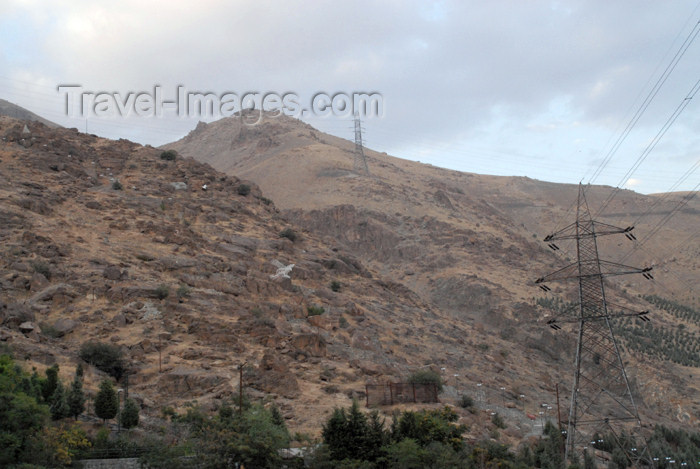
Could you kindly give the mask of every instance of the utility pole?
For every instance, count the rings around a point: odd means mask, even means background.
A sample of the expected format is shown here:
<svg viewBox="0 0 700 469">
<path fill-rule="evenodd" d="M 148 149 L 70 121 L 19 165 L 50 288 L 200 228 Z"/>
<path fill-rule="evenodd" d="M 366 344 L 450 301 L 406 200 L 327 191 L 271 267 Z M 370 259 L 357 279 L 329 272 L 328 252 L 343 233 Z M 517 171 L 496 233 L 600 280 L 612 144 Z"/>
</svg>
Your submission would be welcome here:
<svg viewBox="0 0 700 469">
<path fill-rule="evenodd" d="M 366 159 L 363 148 L 362 131 L 361 121 L 358 113 L 356 113 L 354 117 L 354 133 L 355 139 L 354 162 L 354 171 L 359 174 L 370 175 Z"/>
<path fill-rule="evenodd" d="M 577 342 L 574 374 L 565 448 L 565 460 L 571 460 L 575 451 L 581 451 L 590 441 L 594 432 L 610 432 L 616 440 L 622 429 L 631 434 L 641 431 L 641 423 L 610 320 L 617 317 L 635 317 L 642 321 L 648 321 L 648 311 L 624 313 L 611 315 L 608 309 L 603 279 L 610 276 L 629 274 L 641 274 L 648 279 L 652 278 L 650 266 L 642 269 L 600 260 L 597 245 L 597 238 L 604 235 L 623 234 L 630 240 L 635 239 L 631 232 L 634 227 L 620 228 L 592 220 L 586 199 L 583 186 L 579 185 L 576 222 L 544 238 L 550 248 L 555 251 L 561 249 L 554 242 L 561 240 L 576 240 L 577 260 L 568 266 L 536 280 L 541 289 L 546 292 L 552 290 L 545 283 L 555 280 L 578 279 L 579 306 L 574 318 L 563 313 L 546 323 L 555 330 L 561 330 L 560 324 L 571 323 L 577 325 Z M 643 441 L 644 451 L 633 454 L 626 453 L 631 464 L 636 466 L 643 460 L 649 460 L 646 445 Z M 617 444 L 626 452 L 618 440 Z"/>
<path fill-rule="evenodd" d="M 239 365 L 239 416 L 241 416 L 242 418 L 243 406 L 243 369 L 246 364 L 246 362 L 245 362 Z"/>
</svg>

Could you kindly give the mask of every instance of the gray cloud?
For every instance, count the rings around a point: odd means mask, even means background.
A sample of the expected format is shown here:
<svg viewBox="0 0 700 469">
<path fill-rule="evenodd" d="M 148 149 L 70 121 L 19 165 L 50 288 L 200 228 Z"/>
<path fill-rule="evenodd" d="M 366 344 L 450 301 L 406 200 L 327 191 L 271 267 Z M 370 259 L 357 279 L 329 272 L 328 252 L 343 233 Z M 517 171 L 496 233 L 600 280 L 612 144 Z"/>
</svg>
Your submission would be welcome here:
<svg viewBox="0 0 700 469">
<path fill-rule="evenodd" d="M 588 1 L 400 2 L 217 2 L 99 2 L 78 0 L 43 4 L 7 1 L 0 11 L 29 30 L 35 42 L 12 53 L 2 50 L 5 98 L 30 101 L 40 113 L 48 100 L 32 100 L 20 91 L 22 80 L 46 83 L 82 83 L 86 88 L 120 91 L 149 89 L 156 84 L 214 91 L 293 91 L 308 97 L 318 91 L 381 91 L 386 103 L 386 118 L 366 123 L 368 140 L 384 149 L 411 149 L 411 144 L 428 146 L 495 145 L 493 150 L 532 155 L 571 151 L 574 140 L 584 156 L 604 151 L 601 135 L 613 136 L 625 120 L 658 65 L 664 66 L 697 19 L 696 2 L 623 1 L 619 2 Z M 640 138 L 650 138 L 700 74 L 700 41 L 692 46 L 640 126 Z M 138 130 L 125 135 L 157 143 L 177 137 L 161 123 L 150 123 Z M 683 154 L 693 154 L 699 147 L 690 125 L 685 132 L 676 135 Z M 340 129 L 348 123 L 318 122 L 326 130 Z M 689 122 L 700 117 L 696 107 L 688 109 Z M 548 179 L 546 171 L 532 176 Z M 173 127 L 185 131 L 182 121 Z M 495 144 L 495 131 L 502 138 Z"/>
</svg>

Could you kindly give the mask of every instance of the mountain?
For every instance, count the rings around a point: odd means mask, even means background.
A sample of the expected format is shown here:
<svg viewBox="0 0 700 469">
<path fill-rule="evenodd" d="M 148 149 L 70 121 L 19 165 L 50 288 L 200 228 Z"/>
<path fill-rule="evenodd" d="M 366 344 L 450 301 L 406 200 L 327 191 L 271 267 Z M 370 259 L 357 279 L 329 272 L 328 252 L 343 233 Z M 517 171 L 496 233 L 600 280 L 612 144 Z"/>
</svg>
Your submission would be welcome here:
<svg viewBox="0 0 700 469">
<path fill-rule="evenodd" d="M 87 342 L 109 343 L 122 349 L 129 369 L 129 393 L 141 406 L 145 428 L 161 427 L 161 408 L 183 409 L 195 402 L 210 411 L 238 392 L 239 366 L 243 364 L 243 386 L 249 397 L 277 403 L 293 432 L 316 434 L 333 408 L 364 398 L 367 384 L 404 381 L 411 373 L 428 368 L 442 374 L 446 385 L 440 401 L 453 404 L 462 392 L 476 397 L 478 412 L 457 409 L 472 438 L 487 438 L 492 427 L 490 411 L 499 410 L 508 425 L 500 440 L 512 445 L 541 431 L 526 414 L 536 414 L 542 403 L 554 404 L 557 383 L 565 414 L 572 356 L 565 330 L 560 335 L 546 327 L 531 280 L 561 261 L 497 205 L 514 189 L 501 178 L 466 176 L 370 153 L 371 179 L 348 171 L 352 158 L 326 136 L 295 121 L 272 123 L 292 130 L 278 135 L 261 126 L 242 138 L 247 149 L 262 153 L 286 145 L 290 150 L 266 165 L 284 184 L 306 174 L 283 161 L 287 158 L 326 172 L 311 172 L 306 187 L 279 189 L 333 198 L 337 205 L 309 202 L 310 208 L 294 208 L 290 199 L 275 201 L 250 178 L 220 172 L 205 162 L 123 140 L 116 141 L 0 116 L 0 349 L 9 349 L 27 370 L 58 363 L 65 382 L 80 362 L 78 351 Z M 698 369 L 642 352 L 626 358 L 645 420 L 697 426 Z M 698 333 L 695 317 L 654 308 L 654 327 L 677 331 L 659 342 Z M 650 306 L 636 296 L 638 286 L 619 284 L 610 290 L 626 304 Z M 321 146 L 311 159 L 285 139 L 304 141 L 315 133 Z M 93 395 L 105 373 L 86 365 L 85 388 Z M 551 190 L 568 196 L 568 188 L 551 184 Z M 327 153 L 338 156 L 338 167 L 332 169 Z M 539 183 L 522 179 L 522 192 Z M 552 201 L 551 216 L 561 213 Z M 339 191 L 348 187 L 357 189 L 349 195 Z M 436 185 L 421 193 L 428 180 Z M 524 213 L 521 224 L 532 228 Z M 400 183 L 409 186 L 396 195 Z"/>
<path fill-rule="evenodd" d="M 86 342 L 108 343 L 122 349 L 129 371 L 129 394 L 141 404 L 145 424 L 159 425 L 162 407 L 181 409 L 194 401 L 211 410 L 238 392 L 238 367 L 244 362 L 243 385 L 250 398 L 273 400 L 283 412 L 292 430 L 317 434 L 332 407 L 349 405 L 352 398 L 364 399 L 365 384 L 404 380 L 416 370 L 445 368 L 462 376 L 482 374 L 485 386 L 517 381 L 533 397 L 550 393 L 558 371 L 545 369 L 552 351 L 533 349 L 527 361 L 548 375 L 521 374 L 508 365 L 519 361 L 500 338 L 493 339 L 479 324 L 454 321 L 453 315 L 437 310 L 391 277 L 369 267 L 338 242 L 324 240 L 282 215 L 254 183 L 218 172 L 210 166 L 190 158 L 169 159 L 169 154 L 124 140 L 110 141 L 69 129 L 51 129 L 39 123 L 0 117 L 0 302 L 0 343 L 29 369 L 59 364 L 63 380 L 69 380 L 80 361 L 78 352 Z M 87 366 L 85 388 L 94 393 L 106 373 Z M 489 415 L 464 412 L 464 422 L 489 422 Z M 456 399 L 459 383 L 451 382 L 446 394 Z M 498 362 L 502 376 L 486 374 Z M 509 438 L 520 439 L 529 429 L 513 433 Z M 474 425 L 475 432 L 487 432 L 486 425 Z"/>
<path fill-rule="evenodd" d="M 560 243 L 561 251 L 551 252 L 541 238 L 575 221 L 577 187 L 517 177 L 498 177 L 459 172 L 410 161 L 365 149 L 370 176 L 353 171 L 354 143 L 321 132 L 304 123 L 285 116 L 267 117 L 255 126 L 235 117 L 200 124 L 182 140 L 163 146 L 227 172 L 254 181 L 287 217 L 323 240 L 348 250 L 370 269 L 393 280 L 425 302 L 435 314 L 445 315 L 455 327 L 469 327 L 473 331 L 458 348 L 445 345 L 442 360 L 446 369 L 468 378 L 469 387 L 486 380 L 497 389 L 522 390 L 551 402 L 555 382 L 568 388 L 572 376 L 570 346 L 576 338 L 553 334 L 544 326 L 549 311 L 536 305 L 554 297 L 569 301 L 577 298 L 575 284 L 559 284 L 546 296 L 532 283 L 537 277 L 561 268 L 575 259 L 575 246 L 570 242 Z M 600 238 L 601 257 L 627 264 L 654 267 L 657 280 L 649 281 L 640 276 L 625 276 L 611 281 L 607 295 L 617 303 L 640 311 L 651 308 L 639 295 L 654 295 L 693 305 L 700 248 L 693 240 L 700 208 L 697 198 L 683 202 L 682 195 L 668 194 L 649 196 L 602 186 L 591 186 L 586 192 L 591 211 L 602 222 L 623 227 L 635 225 L 636 242 L 620 236 Z M 636 344 L 641 332 L 626 323 L 619 332 L 626 349 L 634 354 L 625 357 L 645 401 L 642 413 L 652 410 L 653 419 L 664 418 L 655 412 L 665 407 L 668 415 L 698 424 L 686 405 L 696 408 L 699 404 L 679 397 L 695 393 L 699 368 L 668 363 L 672 349 L 660 360 L 651 349 L 641 354 Z M 655 325 L 661 333 L 674 334 L 679 328 L 688 332 L 690 342 L 700 339 L 699 320 L 681 321 L 672 313 L 653 306 Z M 676 386 L 691 386 L 674 398 L 659 396 Z M 685 351 L 699 365 L 697 347 L 689 346 Z M 531 361 L 534 349 L 544 349 L 547 357 Z M 611 194 L 613 198 L 601 215 L 595 212 Z M 646 239 L 658 227 L 658 234 Z"/>
<path fill-rule="evenodd" d="M 2 99 L 0 99 L 0 116 L 5 116 L 17 119 L 38 122 L 40 122 L 50 128 L 62 127 L 28 110 L 17 105 Z"/>
</svg>

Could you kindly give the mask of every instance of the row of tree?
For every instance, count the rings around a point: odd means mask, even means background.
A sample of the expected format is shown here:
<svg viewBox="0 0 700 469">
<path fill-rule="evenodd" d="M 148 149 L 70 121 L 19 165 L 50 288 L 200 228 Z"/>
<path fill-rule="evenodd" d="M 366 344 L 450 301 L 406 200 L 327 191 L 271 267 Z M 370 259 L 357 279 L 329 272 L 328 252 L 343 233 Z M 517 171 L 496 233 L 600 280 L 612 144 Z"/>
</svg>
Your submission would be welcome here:
<svg viewBox="0 0 700 469">
<path fill-rule="evenodd" d="M 31 374 L 23 370 L 9 355 L 3 354 L 0 358 L 0 449 L 0 467 L 22 462 L 50 462 L 54 465 L 60 465 L 70 461 L 76 450 L 88 446 L 87 434 L 79 427 L 69 425 L 63 420 L 76 419 L 85 412 L 87 398 L 83 388 L 83 368 L 79 364 L 70 385 L 66 386 L 59 378 L 59 365 L 53 365 L 45 370 L 41 377 L 35 368 Z M 121 412 L 119 408 L 119 397 L 110 380 L 100 382 L 100 388 L 94 399 L 94 409 L 97 416 L 105 421 L 120 415 L 119 424 L 126 428 L 131 428 L 139 424 L 139 407 L 132 399 L 127 399 Z"/>
</svg>

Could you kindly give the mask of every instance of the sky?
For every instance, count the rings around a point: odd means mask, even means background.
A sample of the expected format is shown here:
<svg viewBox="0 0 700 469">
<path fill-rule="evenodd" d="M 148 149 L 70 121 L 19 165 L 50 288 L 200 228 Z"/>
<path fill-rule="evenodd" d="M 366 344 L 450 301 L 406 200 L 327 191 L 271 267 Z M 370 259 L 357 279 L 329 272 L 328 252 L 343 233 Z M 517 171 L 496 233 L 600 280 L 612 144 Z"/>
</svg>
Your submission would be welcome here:
<svg viewBox="0 0 700 469">
<path fill-rule="evenodd" d="M 700 97 L 686 100 L 697 90 L 700 68 L 700 0 L 540 1 L 434 1 L 387 0 L 342 2 L 324 1 L 192 1 L 4 0 L 0 3 L 0 96 L 60 124 L 110 138 L 125 138 L 154 146 L 177 140 L 209 116 L 180 117 L 167 109 L 157 116 L 120 115 L 111 108 L 105 113 L 67 114 L 65 85 L 81 86 L 80 91 L 121 97 L 152 92 L 157 84 L 167 100 L 177 95 L 178 86 L 193 92 L 294 94 L 303 107 L 318 93 L 379 93 L 382 99 L 381 115 L 363 117 L 365 146 L 400 157 L 467 172 L 524 176 L 553 182 L 606 184 L 645 193 L 697 190 L 700 177 Z M 352 115 L 299 116 L 322 131 L 353 140 Z"/>
</svg>

